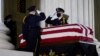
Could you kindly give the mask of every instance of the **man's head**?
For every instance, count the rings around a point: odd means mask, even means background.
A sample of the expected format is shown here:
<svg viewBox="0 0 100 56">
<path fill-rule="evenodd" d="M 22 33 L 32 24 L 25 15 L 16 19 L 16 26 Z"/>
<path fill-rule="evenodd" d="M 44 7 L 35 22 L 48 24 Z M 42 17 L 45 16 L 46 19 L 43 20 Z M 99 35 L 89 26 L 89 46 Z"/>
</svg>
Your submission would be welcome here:
<svg viewBox="0 0 100 56">
<path fill-rule="evenodd" d="M 56 8 L 57 15 L 58 17 L 62 16 L 65 11 L 63 10 L 65 9 L 60 8 Z"/>
<path fill-rule="evenodd" d="M 12 15 L 10 14 L 6 16 L 5 19 L 5 20 L 12 19 Z"/>
<path fill-rule="evenodd" d="M 32 6 L 27 9 L 29 12 L 34 11 L 36 11 L 36 6 Z"/>
<path fill-rule="evenodd" d="M 36 6 L 32 6 L 27 9 L 29 11 L 29 15 L 30 14 L 36 15 Z"/>
</svg>

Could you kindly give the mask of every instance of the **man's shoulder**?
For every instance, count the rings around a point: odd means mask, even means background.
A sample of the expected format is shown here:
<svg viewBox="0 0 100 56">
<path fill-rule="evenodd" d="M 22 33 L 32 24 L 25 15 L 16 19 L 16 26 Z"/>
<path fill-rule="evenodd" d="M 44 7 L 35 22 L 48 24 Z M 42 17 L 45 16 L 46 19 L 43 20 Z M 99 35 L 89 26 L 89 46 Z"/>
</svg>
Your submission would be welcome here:
<svg viewBox="0 0 100 56">
<path fill-rule="evenodd" d="M 62 15 L 65 17 L 69 17 L 70 16 L 66 14 Z"/>
<path fill-rule="evenodd" d="M 25 17 L 26 18 L 33 18 L 37 16 L 30 14 Z"/>
<path fill-rule="evenodd" d="M 67 19 L 69 18 L 69 15 L 65 14 L 62 16 Z"/>
</svg>

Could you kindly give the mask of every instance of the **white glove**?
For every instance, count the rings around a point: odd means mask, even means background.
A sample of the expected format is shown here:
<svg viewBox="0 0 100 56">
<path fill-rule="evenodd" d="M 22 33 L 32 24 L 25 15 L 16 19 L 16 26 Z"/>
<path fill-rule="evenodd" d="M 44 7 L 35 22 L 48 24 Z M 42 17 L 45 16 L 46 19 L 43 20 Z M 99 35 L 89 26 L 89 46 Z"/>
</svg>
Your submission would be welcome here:
<svg viewBox="0 0 100 56">
<path fill-rule="evenodd" d="M 42 11 L 36 10 L 39 15 L 41 12 Z"/>
<path fill-rule="evenodd" d="M 52 17 L 51 20 L 57 19 L 58 18 L 56 14 L 58 13 L 55 13 L 49 17 Z"/>
</svg>

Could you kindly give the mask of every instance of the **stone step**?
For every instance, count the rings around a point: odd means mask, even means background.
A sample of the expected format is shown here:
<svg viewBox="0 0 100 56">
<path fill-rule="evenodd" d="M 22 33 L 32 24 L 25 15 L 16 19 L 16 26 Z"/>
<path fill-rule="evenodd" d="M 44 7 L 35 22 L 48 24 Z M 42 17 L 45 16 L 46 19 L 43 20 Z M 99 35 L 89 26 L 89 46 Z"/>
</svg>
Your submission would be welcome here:
<svg viewBox="0 0 100 56">
<path fill-rule="evenodd" d="M 2 55 L 3 56 L 33 56 L 33 53 L 31 52 L 20 51 L 12 50 L 0 49 L 0 56 Z"/>
</svg>

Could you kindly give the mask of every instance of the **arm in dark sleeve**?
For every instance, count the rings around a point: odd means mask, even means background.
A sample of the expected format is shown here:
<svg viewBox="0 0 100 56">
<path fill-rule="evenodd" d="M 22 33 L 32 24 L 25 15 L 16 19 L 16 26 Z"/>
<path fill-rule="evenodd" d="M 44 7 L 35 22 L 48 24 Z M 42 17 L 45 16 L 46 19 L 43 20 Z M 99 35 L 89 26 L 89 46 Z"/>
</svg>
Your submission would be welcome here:
<svg viewBox="0 0 100 56">
<path fill-rule="evenodd" d="M 50 16 L 44 21 L 48 24 L 52 24 L 51 21 L 52 16 L 51 18 Z"/>
<path fill-rule="evenodd" d="M 41 20 L 44 20 L 46 17 L 44 13 L 42 11 L 40 14 Z"/>
</svg>

